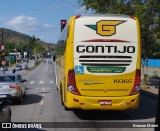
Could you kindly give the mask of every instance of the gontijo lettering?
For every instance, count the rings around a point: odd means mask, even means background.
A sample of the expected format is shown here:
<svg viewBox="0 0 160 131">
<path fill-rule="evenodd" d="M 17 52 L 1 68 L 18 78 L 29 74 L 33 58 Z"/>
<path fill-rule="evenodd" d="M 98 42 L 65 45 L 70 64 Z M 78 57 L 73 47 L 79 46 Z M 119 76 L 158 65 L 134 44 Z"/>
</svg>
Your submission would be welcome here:
<svg viewBox="0 0 160 131">
<path fill-rule="evenodd" d="M 104 46 L 100 45 L 96 46 L 92 45 L 79 45 L 76 47 L 76 51 L 79 53 L 85 53 L 83 52 L 92 53 L 134 53 L 135 51 L 135 47 L 133 46 L 124 46 L 120 47 L 116 46 Z"/>
</svg>

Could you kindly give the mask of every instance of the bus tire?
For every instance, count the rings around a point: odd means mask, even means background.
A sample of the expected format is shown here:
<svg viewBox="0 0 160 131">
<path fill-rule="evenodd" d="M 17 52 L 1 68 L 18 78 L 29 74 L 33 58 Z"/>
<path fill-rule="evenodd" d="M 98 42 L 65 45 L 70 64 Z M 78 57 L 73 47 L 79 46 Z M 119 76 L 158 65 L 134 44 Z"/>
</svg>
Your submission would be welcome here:
<svg viewBox="0 0 160 131">
<path fill-rule="evenodd" d="M 19 98 L 18 98 L 16 102 L 18 103 L 16 104 L 22 104 L 23 98 L 22 91 L 21 94 Z"/>
<path fill-rule="evenodd" d="M 64 109 L 65 111 L 69 111 L 70 110 L 64 103 Z"/>
<path fill-rule="evenodd" d="M 61 101 L 61 105 L 64 106 L 63 97 L 62 88 L 60 86 L 60 91 Z"/>
</svg>

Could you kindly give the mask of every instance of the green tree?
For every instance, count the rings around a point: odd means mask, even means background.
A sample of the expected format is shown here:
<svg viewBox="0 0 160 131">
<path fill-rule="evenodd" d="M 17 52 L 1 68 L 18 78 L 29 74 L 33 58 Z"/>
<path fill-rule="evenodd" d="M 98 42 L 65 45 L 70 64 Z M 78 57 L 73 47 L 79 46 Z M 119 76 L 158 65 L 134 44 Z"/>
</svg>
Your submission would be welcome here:
<svg viewBox="0 0 160 131">
<path fill-rule="evenodd" d="M 34 35 L 33 35 L 30 40 L 29 47 L 31 49 L 33 49 L 34 46 L 36 46 L 37 39 L 36 39 Z"/>
<path fill-rule="evenodd" d="M 17 49 L 17 44 L 14 42 L 6 42 L 4 43 L 5 49 L 6 50 L 8 50 L 10 52 L 15 52 L 16 47 Z"/>
<path fill-rule="evenodd" d="M 42 54 L 44 52 L 44 48 L 41 44 L 37 44 L 35 47 L 36 53 L 38 53 Z"/>
<path fill-rule="evenodd" d="M 33 35 L 30 40 L 28 47 L 28 49 L 30 56 L 32 56 L 34 52 L 34 48 L 37 44 L 38 39 L 36 39 L 34 35 Z"/>
<path fill-rule="evenodd" d="M 103 13 L 116 14 L 123 14 L 136 16 L 139 20 L 140 21 L 141 31 L 142 50 L 142 56 L 145 58 L 160 58 L 159 48 L 160 46 L 160 4 L 160 0 L 79 0 L 79 3 L 80 5 L 85 7 L 87 11 L 88 10 L 92 10 L 94 13 L 105 14 Z"/>
</svg>

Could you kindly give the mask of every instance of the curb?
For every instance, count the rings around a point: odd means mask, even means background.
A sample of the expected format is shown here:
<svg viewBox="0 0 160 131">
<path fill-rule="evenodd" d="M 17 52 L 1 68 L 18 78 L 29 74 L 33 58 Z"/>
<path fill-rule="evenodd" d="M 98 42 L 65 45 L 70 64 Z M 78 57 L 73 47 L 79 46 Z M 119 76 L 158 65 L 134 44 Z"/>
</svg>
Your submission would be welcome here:
<svg viewBox="0 0 160 131">
<path fill-rule="evenodd" d="M 158 95 L 145 90 L 141 89 L 141 92 L 139 92 L 143 95 L 150 97 L 154 99 L 158 99 Z"/>
</svg>

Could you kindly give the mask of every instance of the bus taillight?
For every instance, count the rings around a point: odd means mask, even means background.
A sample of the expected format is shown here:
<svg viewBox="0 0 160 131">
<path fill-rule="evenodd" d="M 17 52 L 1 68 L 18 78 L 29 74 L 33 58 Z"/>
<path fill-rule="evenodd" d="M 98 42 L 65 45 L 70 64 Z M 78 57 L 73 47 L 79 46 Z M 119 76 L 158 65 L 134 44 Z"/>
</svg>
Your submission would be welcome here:
<svg viewBox="0 0 160 131">
<path fill-rule="evenodd" d="M 140 89 L 140 80 L 141 74 L 141 70 L 137 69 L 136 72 L 135 78 L 134 85 L 130 93 L 130 95 L 133 95 L 139 93 Z"/>
<path fill-rule="evenodd" d="M 74 71 L 74 69 L 70 69 L 68 72 L 68 91 L 73 94 L 77 95 L 81 95 L 80 94 L 76 86 L 75 76 Z"/>
</svg>

